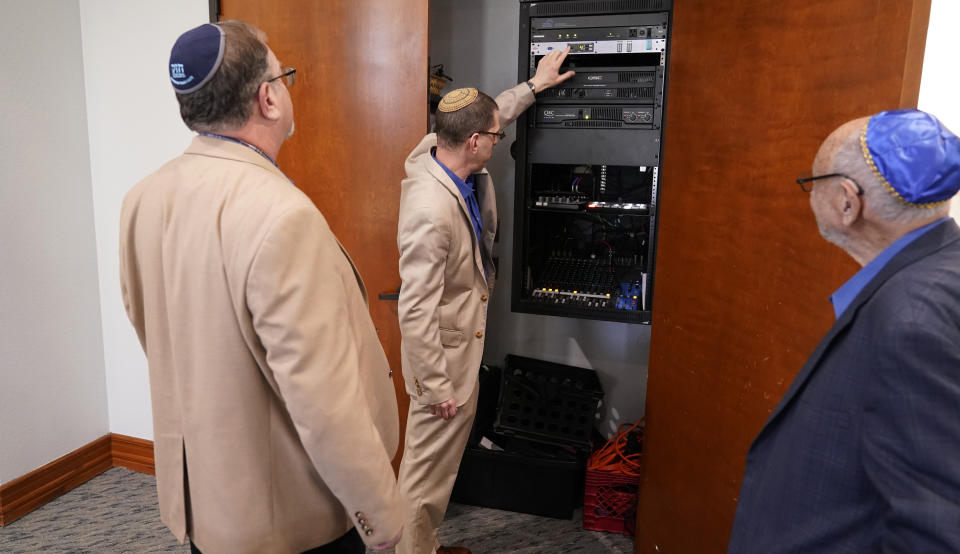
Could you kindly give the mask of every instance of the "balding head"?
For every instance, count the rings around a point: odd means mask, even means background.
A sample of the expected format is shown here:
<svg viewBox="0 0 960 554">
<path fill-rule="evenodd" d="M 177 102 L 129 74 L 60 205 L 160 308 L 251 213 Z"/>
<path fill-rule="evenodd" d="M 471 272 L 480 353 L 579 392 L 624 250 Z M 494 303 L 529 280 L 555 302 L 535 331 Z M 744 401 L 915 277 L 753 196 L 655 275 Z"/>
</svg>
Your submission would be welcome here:
<svg viewBox="0 0 960 554">
<path fill-rule="evenodd" d="M 950 207 L 945 204 L 934 206 L 918 206 L 903 202 L 894 196 L 880 180 L 877 174 L 867 163 L 861 142 L 861 135 L 870 118 L 862 117 L 845 123 L 832 132 L 822 144 L 816 156 L 813 169 L 815 174 L 842 173 L 848 176 L 863 188 L 864 216 L 886 222 L 907 224 L 923 220 L 934 219 L 946 216 Z"/>
<path fill-rule="evenodd" d="M 824 140 L 814 160 L 813 169 L 814 176 L 820 176 L 810 194 L 810 203 L 822 237 L 843 249 L 863 266 L 893 242 L 912 230 L 948 215 L 948 203 L 923 202 L 940 182 L 941 176 L 924 174 L 926 159 L 910 148 L 920 148 L 923 155 L 931 146 L 927 135 L 911 141 L 910 131 L 902 132 L 902 120 L 881 119 L 881 124 L 874 128 L 876 116 L 853 120 L 841 125 Z M 896 176 L 895 185 L 891 185 L 884 171 Z M 914 203 L 903 197 L 911 195 Z M 919 168 L 920 172 L 910 172 Z"/>
<path fill-rule="evenodd" d="M 856 157 L 849 155 L 859 153 L 859 133 L 863 126 L 870 118 L 860 118 L 848 122 L 835 129 L 824 141 L 819 149 L 814 162 L 814 174 L 841 172 L 840 173 L 854 172 L 860 169 L 868 170 L 866 164 L 860 156 L 858 165 Z M 844 166 L 839 168 L 838 164 Z"/>
</svg>

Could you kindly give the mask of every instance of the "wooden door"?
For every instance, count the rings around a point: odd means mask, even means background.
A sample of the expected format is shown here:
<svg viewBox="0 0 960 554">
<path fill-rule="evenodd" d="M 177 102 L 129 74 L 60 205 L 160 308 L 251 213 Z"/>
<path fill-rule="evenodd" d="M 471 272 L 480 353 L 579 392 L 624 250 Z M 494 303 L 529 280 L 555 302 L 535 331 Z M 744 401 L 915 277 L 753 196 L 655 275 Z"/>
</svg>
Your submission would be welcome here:
<svg viewBox="0 0 960 554">
<path fill-rule="evenodd" d="M 646 465 L 638 507 L 637 552 L 724 552 L 729 538 L 748 446 L 834 318 L 828 296 L 859 268 L 844 252 L 820 239 L 806 194 L 793 182 L 797 174 L 809 170 L 819 144 L 840 123 L 879 111 L 916 105 L 930 0 L 840 0 L 824 3 L 801 0 L 717 2 L 713 0 L 675 1 L 665 132 L 659 242 L 648 382 Z"/>
<path fill-rule="evenodd" d="M 378 300 L 377 293 L 395 292 L 400 284 L 396 240 L 399 198 L 404 159 L 426 132 L 428 0 L 363 1 L 359 0 L 221 0 L 222 19 L 240 19 L 256 26 L 268 34 L 268 43 L 283 65 L 297 67 L 296 86 L 291 90 L 295 113 L 296 133 L 282 148 L 278 163 L 319 208 L 358 267 L 370 294 L 371 314 L 394 374 L 403 436 L 409 399 L 403 388 L 400 366 L 400 338 L 396 301 Z M 393 466 L 399 467 L 399 452 Z"/>
</svg>

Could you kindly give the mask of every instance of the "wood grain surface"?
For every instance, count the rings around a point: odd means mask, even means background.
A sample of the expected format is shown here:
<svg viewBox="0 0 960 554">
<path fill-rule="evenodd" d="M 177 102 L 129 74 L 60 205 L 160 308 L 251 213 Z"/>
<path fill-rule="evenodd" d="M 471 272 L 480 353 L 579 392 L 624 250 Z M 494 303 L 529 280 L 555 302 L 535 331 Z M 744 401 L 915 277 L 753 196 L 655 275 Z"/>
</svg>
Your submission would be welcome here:
<svg viewBox="0 0 960 554">
<path fill-rule="evenodd" d="M 798 174 L 809 170 L 820 142 L 842 122 L 883 110 L 916 105 L 930 0 L 840 0 L 826 4 L 803 0 L 716 2 L 709 0 L 675 1 L 666 116 L 660 222 L 646 412 L 646 466 L 638 505 L 637 552 L 712 553 L 725 551 L 736 506 L 747 449 L 799 369 L 834 319 L 828 296 L 860 268 L 844 252 L 820 239 L 807 195 L 793 182 Z"/>
</svg>

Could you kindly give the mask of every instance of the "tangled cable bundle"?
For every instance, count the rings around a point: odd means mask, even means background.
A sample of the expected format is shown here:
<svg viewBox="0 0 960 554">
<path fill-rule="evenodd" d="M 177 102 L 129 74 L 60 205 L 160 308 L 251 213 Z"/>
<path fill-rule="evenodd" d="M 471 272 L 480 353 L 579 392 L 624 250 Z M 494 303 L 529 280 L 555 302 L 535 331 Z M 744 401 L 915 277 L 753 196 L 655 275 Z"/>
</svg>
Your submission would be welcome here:
<svg viewBox="0 0 960 554">
<path fill-rule="evenodd" d="M 617 434 L 611 438 L 599 449 L 592 453 L 587 462 L 587 469 L 612 472 L 635 476 L 639 476 L 641 464 L 644 420 L 642 419 L 634 423 L 624 423 L 619 426 Z"/>
</svg>

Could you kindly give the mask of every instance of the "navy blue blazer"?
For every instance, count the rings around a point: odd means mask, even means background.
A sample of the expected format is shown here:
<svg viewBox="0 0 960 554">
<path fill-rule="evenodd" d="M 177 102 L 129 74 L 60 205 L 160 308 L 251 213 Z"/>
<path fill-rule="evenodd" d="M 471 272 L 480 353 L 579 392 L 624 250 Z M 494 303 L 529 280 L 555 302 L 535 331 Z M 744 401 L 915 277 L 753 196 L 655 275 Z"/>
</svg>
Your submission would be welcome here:
<svg viewBox="0 0 960 554">
<path fill-rule="evenodd" d="M 750 447 L 728 552 L 732 554 L 901 552 L 906 553 L 960 553 L 960 229 L 952 219 L 933 228 L 898 253 L 862 291 L 822 339 Z"/>
</svg>

